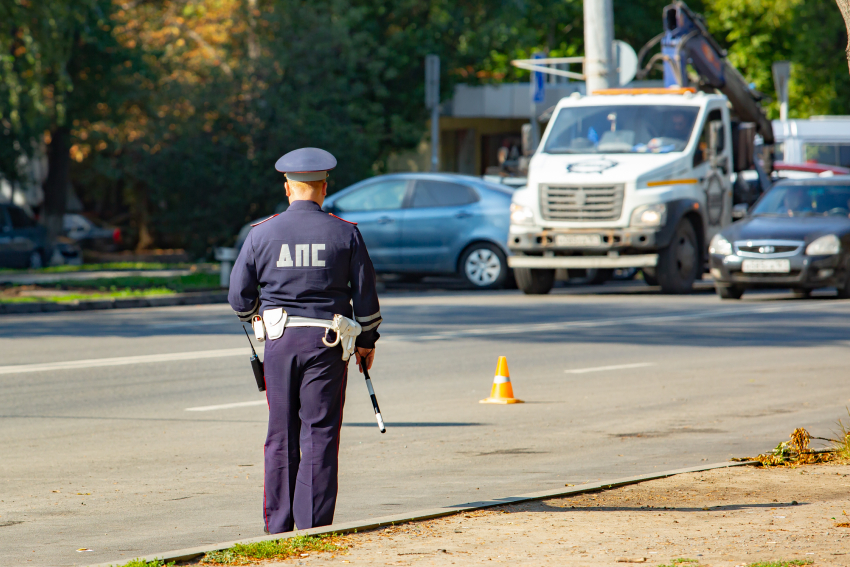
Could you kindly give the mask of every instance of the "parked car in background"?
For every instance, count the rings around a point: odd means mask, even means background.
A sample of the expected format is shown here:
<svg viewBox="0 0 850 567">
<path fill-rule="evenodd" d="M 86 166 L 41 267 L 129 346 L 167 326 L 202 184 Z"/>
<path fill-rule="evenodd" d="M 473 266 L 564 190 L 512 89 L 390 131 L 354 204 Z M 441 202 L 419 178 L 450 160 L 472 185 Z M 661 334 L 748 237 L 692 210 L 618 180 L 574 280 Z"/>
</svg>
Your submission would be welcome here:
<svg viewBox="0 0 850 567">
<path fill-rule="evenodd" d="M 109 252 L 116 250 L 121 244 L 122 237 L 120 228 L 108 224 L 98 220 L 94 220 L 80 214 L 66 213 L 63 218 L 63 229 L 66 236 L 83 248 Z"/>
<path fill-rule="evenodd" d="M 49 257 L 46 230 L 41 226 L 20 207 L 10 204 L 0 204 L 0 268 L 40 268 L 47 264 Z"/>
<path fill-rule="evenodd" d="M 476 177 L 442 173 L 406 173 L 379 176 L 362 181 L 326 198 L 324 209 L 346 220 L 358 223 L 377 272 L 404 274 L 410 277 L 444 274 L 458 274 L 478 289 L 490 289 L 502 286 L 508 278 L 507 243 L 512 188 L 490 183 Z"/>
<path fill-rule="evenodd" d="M 797 296 L 808 296 L 814 288 L 837 287 L 839 298 L 850 298 L 850 176 L 832 176 L 781 181 L 763 195 L 743 220 L 734 223 L 713 237 L 709 247 L 710 267 L 718 295 L 723 299 L 739 299 L 746 289 L 767 288 L 791 288 Z"/>
<path fill-rule="evenodd" d="M 438 173 L 404 173 L 378 176 L 360 182 L 327 197 L 323 209 L 344 219 L 358 224 L 377 272 L 403 275 L 408 279 L 416 279 L 429 275 L 458 274 L 478 289 L 492 289 L 504 285 L 510 274 L 506 261 L 510 201 L 513 191 L 510 187 L 486 182 L 477 177 Z M 252 227 L 250 222 L 240 230 L 235 247 L 239 250 Z M 286 209 L 289 203 L 280 203 L 274 212 L 279 213 Z"/>
</svg>

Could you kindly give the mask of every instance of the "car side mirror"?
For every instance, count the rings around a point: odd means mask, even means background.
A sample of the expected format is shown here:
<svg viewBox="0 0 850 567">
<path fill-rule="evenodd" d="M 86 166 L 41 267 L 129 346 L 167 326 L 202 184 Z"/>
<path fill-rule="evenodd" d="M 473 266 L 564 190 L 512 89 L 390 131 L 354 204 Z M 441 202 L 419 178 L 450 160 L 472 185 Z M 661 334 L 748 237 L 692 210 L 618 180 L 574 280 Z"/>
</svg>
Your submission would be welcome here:
<svg viewBox="0 0 850 567">
<path fill-rule="evenodd" d="M 738 220 L 746 217 L 750 206 L 745 203 L 740 203 L 733 206 L 731 215 L 734 220 Z"/>
</svg>

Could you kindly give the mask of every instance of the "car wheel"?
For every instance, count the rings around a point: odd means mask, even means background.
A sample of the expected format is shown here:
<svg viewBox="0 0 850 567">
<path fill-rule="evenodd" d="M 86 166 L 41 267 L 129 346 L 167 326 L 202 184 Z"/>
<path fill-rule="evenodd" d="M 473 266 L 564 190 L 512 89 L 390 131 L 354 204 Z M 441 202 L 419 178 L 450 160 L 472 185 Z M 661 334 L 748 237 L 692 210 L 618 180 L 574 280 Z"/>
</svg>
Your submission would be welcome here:
<svg viewBox="0 0 850 567">
<path fill-rule="evenodd" d="M 43 267 L 43 260 L 42 253 L 38 250 L 36 250 L 31 253 L 29 260 L 29 269 L 39 269 Z"/>
<path fill-rule="evenodd" d="M 554 285 L 555 277 L 555 270 L 548 269 L 514 268 L 514 274 L 517 285 L 525 294 L 534 295 L 539 295 L 548 294 Z"/>
<path fill-rule="evenodd" d="M 677 227 L 670 245 L 660 251 L 658 259 L 656 274 L 662 293 L 675 294 L 690 293 L 700 267 L 699 259 L 698 242 L 694 228 L 689 220 L 683 219 Z"/>
<path fill-rule="evenodd" d="M 722 299 L 734 299 L 736 300 L 741 298 L 744 292 L 742 288 L 735 286 L 728 286 L 716 285 L 715 288 L 718 296 Z"/>
<path fill-rule="evenodd" d="M 479 289 L 494 289 L 502 286 L 507 277 L 507 262 L 504 254 L 496 245 L 485 243 L 476 243 L 469 247 L 463 255 L 460 262 L 460 272 L 467 282 Z"/>
<path fill-rule="evenodd" d="M 647 285 L 654 286 L 658 286 L 658 280 L 656 276 L 655 270 L 651 268 L 642 268 L 641 271 L 643 278 Z"/>
<path fill-rule="evenodd" d="M 792 289 L 792 297 L 799 299 L 806 299 L 811 296 L 812 290 L 803 288 L 796 289 Z"/>
</svg>

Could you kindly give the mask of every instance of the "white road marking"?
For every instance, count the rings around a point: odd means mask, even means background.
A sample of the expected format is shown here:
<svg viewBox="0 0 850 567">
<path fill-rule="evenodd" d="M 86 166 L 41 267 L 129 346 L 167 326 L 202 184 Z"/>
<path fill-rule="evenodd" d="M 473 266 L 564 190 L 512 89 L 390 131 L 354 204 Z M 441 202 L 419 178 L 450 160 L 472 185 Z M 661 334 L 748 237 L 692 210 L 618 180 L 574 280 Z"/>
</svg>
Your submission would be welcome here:
<svg viewBox="0 0 850 567">
<path fill-rule="evenodd" d="M 387 336 L 384 341 L 397 342 L 410 342 L 448 340 L 467 337 L 536 332 L 635 324 L 648 324 L 698 319 L 732 317 L 753 314 L 764 314 L 805 310 L 814 310 L 832 308 L 837 304 L 828 300 L 816 303 L 803 303 L 791 304 L 786 307 L 764 306 L 742 309 L 715 309 L 704 311 L 666 315 L 622 317 L 577 321 L 565 321 L 542 323 L 478 326 L 437 333 L 403 333 Z M 201 359 L 218 358 L 250 354 L 250 348 L 226 349 L 95 359 L 48 363 L 0 366 L 0 375 L 48 371 L 79 369 Z"/>
<path fill-rule="evenodd" d="M 185 411 L 193 411 L 197 412 L 204 411 L 209 411 L 242 407 L 245 407 L 261 405 L 267 405 L 267 400 L 254 400 L 256 401 L 241 402 L 217 405 L 186 408 Z"/>
<path fill-rule="evenodd" d="M 162 323 L 147 325 L 147 328 L 152 329 L 160 329 L 201 326 L 233 324 L 238 321 L 233 317 L 223 318 L 218 318 L 211 319 L 189 320 L 166 323 Z"/>
<path fill-rule="evenodd" d="M 612 370 L 616 370 L 638 368 L 657 365 L 656 363 L 650 362 L 645 362 L 643 363 L 635 363 L 616 365 L 596 367 L 579 369 L 565 370 L 565 373 L 574 374 L 579 374 Z"/>
<path fill-rule="evenodd" d="M 162 354 L 81 360 L 61 362 L 4 366 L 0 367 L 0 375 L 60 370 L 79 369 L 130 365 L 161 362 L 179 361 L 239 356 L 248 356 L 250 352 L 250 347 L 186 352 Z"/>
</svg>

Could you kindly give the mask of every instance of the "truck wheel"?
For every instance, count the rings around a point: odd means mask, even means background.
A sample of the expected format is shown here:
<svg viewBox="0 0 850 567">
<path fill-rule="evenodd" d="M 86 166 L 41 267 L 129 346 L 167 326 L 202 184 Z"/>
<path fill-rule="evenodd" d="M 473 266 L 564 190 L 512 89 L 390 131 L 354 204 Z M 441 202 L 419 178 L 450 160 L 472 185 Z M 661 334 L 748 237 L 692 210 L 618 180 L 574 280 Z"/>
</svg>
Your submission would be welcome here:
<svg viewBox="0 0 850 567">
<path fill-rule="evenodd" d="M 716 285 L 715 287 L 717 295 L 724 300 L 728 299 L 732 299 L 736 300 L 741 298 L 744 292 L 743 289 L 736 286 L 726 286 Z"/>
<path fill-rule="evenodd" d="M 525 294 L 536 295 L 548 294 L 554 285 L 555 269 L 544 269 L 514 268 L 514 274 L 517 285 Z"/>
<path fill-rule="evenodd" d="M 657 280 L 655 269 L 649 268 L 642 268 L 641 270 L 643 278 L 647 285 L 654 286 L 658 286 L 658 278 Z"/>
<path fill-rule="evenodd" d="M 467 282 L 479 289 L 495 289 L 501 287 L 506 280 L 508 268 L 505 255 L 496 245 L 480 242 L 470 246 L 463 255 L 460 262 L 460 272 Z"/>
<path fill-rule="evenodd" d="M 684 218 L 677 227 L 670 245 L 659 252 L 656 274 L 662 293 L 671 294 L 690 293 L 700 267 L 699 258 L 698 241 L 692 223 Z"/>
</svg>

